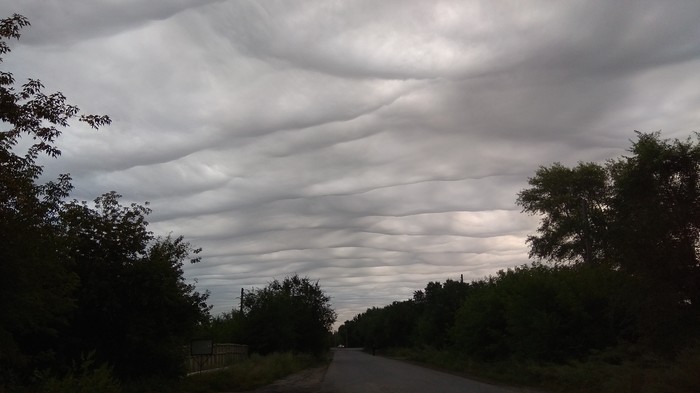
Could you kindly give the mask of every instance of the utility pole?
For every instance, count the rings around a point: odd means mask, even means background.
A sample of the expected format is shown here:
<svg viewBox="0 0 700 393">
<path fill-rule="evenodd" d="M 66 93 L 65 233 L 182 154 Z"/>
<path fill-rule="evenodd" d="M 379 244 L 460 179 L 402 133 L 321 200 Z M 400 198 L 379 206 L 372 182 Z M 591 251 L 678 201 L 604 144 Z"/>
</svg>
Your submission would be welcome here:
<svg viewBox="0 0 700 393">
<path fill-rule="evenodd" d="M 245 289 L 241 288 L 240 303 L 240 313 L 243 314 L 243 304 L 244 290 Z"/>
</svg>

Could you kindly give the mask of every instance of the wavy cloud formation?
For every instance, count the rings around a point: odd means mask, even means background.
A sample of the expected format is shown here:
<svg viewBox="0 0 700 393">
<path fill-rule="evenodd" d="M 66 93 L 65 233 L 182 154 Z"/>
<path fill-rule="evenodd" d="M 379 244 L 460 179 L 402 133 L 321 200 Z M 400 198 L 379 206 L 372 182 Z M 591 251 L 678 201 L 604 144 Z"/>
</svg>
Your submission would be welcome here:
<svg viewBox="0 0 700 393">
<path fill-rule="evenodd" d="M 41 78 L 50 90 L 60 90 L 87 112 L 109 113 L 115 123 L 99 134 L 77 125 L 61 138 L 62 159 L 46 163 L 48 176 L 70 171 L 74 178 L 77 198 L 91 199 L 108 190 L 118 190 L 129 201 L 151 201 L 153 230 L 181 234 L 204 251 L 202 263 L 186 267 L 186 275 L 212 294 L 215 313 L 235 308 L 240 289 L 264 285 L 270 280 L 297 273 L 318 279 L 332 297 L 342 321 L 367 308 L 407 298 L 431 280 L 480 278 L 510 266 L 527 263 L 526 236 L 535 229 L 538 220 L 520 213 L 513 201 L 539 165 L 606 159 L 623 154 L 633 131 L 663 130 L 666 137 L 685 137 L 700 125 L 700 5 L 696 1 L 623 3 L 582 1 L 542 2 L 377 1 L 90 1 L 24 0 L 15 4 L 0 4 L 1 14 L 22 13 L 33 22 L 4 64 L 20 80 L 29 76 Z"/>
</svg>

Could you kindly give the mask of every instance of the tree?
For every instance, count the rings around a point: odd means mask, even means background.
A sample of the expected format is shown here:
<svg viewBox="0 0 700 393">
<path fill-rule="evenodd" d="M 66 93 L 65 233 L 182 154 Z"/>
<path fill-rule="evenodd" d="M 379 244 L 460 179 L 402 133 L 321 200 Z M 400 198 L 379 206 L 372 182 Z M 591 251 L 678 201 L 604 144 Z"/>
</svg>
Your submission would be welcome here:
<svg viewBox="0 0 700 393">
<path fill-rule="evenodd" d="M 40 154 L 56 157 L 61 154 L 53 142 L 76 116 L 94 128 L 107 124 L 111 121 L 107 116 L 81 115 L 78 107 L 69 104 L 61 93 L 45 94 L 40 80 L 31 79 L 20 87 L 15 87 L 15 80 L 10 72 L 0 70 L 0 211 L 0 300 L 0 386 L 18 378 L 26 377 L 28 370 L 44 365 L 52 359 L 49 342 L 56 339 L 57 329 L 65 324 L 67 314 L 74 306 L 70 294 L 77 282 L 76 276 L 67 270 L 63 245 L 66 239 L 61 231 L 58 217 L 62 202 L 72 188 L 69 175 L 61 175 L 56 181 L 43 184 L 36 184 L 43 168 L 36 162 Z M 20 30 L 30 24 L 25 17 L 16 14 L 0 21 L 0 56 L 10 52 L 9 39 L 20 37 Z M 21 137 L 29 137 L 35 141 L 23 155 L 16 150 Z"/>
<path fill-rule="evenodd" d="M 118 376 L 132 378 L 158 374 L 173 376 L 181 372 L 183 363 L 181 347 L 192 335 L 196 327 L 208 319 L 207 293 L 198 293 L 192 285 L 185 282 L 182 269 L 183 262 L 201 250 L 192 248 L 182 237 L 155 238 L 147 227 L 146 216 L 151 210 L 138 204 L 123 207 L 119 202 L 120 194 L 110 192 L 96 199 L 94 208 L 83 202 L 73 201 L 65 206 L 61 216 L 70 241 L 69 248 L 73 263 L 72 268 L 81 281 L 75 293 L 77 309 L 72 316 L 68 337 L 72 338 L 74 351 L 83 352 L 95 349 L 98 360 L 113 364 Z M 199 262 L 199 258 L 192 258 L 191 263 Z"/>
<path fill-rule="evenodd" d="M 243 343 L 247 341 L 244 335 L 244 316 L 239 309 L 235 308 L 229 312 L 225 312 L 212 318 L 207 325 L 202 327 L 200 335 L 213 338 L 214 342 L 225 343 Z"/>
<path fill-rule="evenodd" d="M 609 269 L 604 265 L 587 264 L 550 266 L 535 263 L 530 266 L 523 266 L 501 271 L 496 275 L 473 285 L 473 291 L 465 300 L 457 314 L 451 334 L 458 348 L 469 356 L 487 361 L 513 359 L 559 362 L 570 359 L 580 359 L 595 349 L 600 350 L 616 344 L 621 340 L 633 338 L 636 333 L 636 321 L 631 314 L 626 294 L 629 288 L 629 279 L 618 271 Z"/>
<path fill-rule="evenodd" d="M 360 347 L 364 345 L 365 339 L 364 333 L 361 328 L 359 322 L 363 313 L 357 315 L 351 320 L 347 320 L 337 329 L 335 345 L 339 345 L 341 344 L 347 347 Z"/>
<path fill-rule="evenodd" d="M 614 196 L 611 208 L 614 213 L 615 252 L 622 268 L 632 273 L 674 283 L 681 297 L 696 301 L 700 300 L 700 290 L 698 278 L 700 266 L 698 256 L 700 241 L 700 145 L 690 139 L 683 141 L 662 140 L 659 133 L 641 134 L 630 150 L 634 156 L 621 158 L 611 165 L 614 181 Z"/>
<path fill-rule="evenodd" d="M 531 188 L 520 191 L 517 202 L 525 212 L 542 216 L 537 235 L 530 236 L 531 256 L 562 262 L 604 262 L 614 269 L 618 269 L 636 280 L 640 290 L 638 297 L 644 300 L 638 310 L 645 325 L 642 330 L 649 341 L 656 342 L 655 347 L 676 349 L 671 341 L 679 343 L 683 332 L 690 332 L 700 319 L 700 147 L 697 135 L 684 141 L 661 139 L 660 133 L 637 133 L 637 139 L 629 150 L 631 155 L 607 162 L 605 166 L 591 163 L 581 164 L 572 169 L 555 164 L 550 167 L 541 167 L 529 181 Z"/>
<path fill-rule="evenodd" d="M 580 163 L 574 168 L 566 168 L 558 162 L 549 167 L 540 167 L 534 176 L 527 181 L 532 187 L 519 192 L 516 203 L 522 207 L 524 212 L 541 215 L 540 225 L 536 235 L 528 236 L 527 241 L 530 245 L 530 256 L 555 261 L 569 260 L 590 263 L 605 260 L 607 247 L 606 234 L 608 223 L 607 208 L 610 196 L 610 189 L 608 173 L 605 167 L 595 163 Z"/>
<path fill-rule="evenodd" d="M 83 202 L 66 202 L 72 188 L 70 176 L 64 173 L 54 181 L 39 183 L 43 168 L 36 162 L 41 154 L 56 158 L 61 153 L 54 142 L 75 117 L 95 128 L 111 123 L 107 116 L 81 115 L 78 107 L 68 104 L 62 93 L 45 94 L 40 81 L 32 79 L 17 89 L 11 73 L 2 71 L 0 77 L 0 220 L 0 392 L 8 386 L 26 384 L 38 370 L 67 371 L 65 366 L 94 351 L 96 360 L 111 364 L 122 377 L 132 378 L 155 374 L 174 375 L 183 367 L 181 348 L 196 326 L 208 317 L 207 295 L 196 292 L 194 286 L 185 282 L 182 269 L 183 262 L 198 252 L 180 237 L 157 238 L 148 230 L 145 218 L 150 211 L 147 207 L 134 204 L 126 207 L 119 204 L 119 195 L 113 191 L 96 199 L 94 208 Z M 0 22 L 0 56 L 11 51 L 6 40 L 20 37 L 19 30 L 30 24 L 25 17 L 15 15 Z M 34 141 L 23 154 L 19 152 L 21 138 L 30 138 Z"/>
<path fill-rule="evenodd" d="M 638 133 L 638 139 L 630 148 L 631 156 L 621 158 L 610 164 L 614 187 L 614 195 L 610 208 L 614 218 L 610 233 L 615 260 L 621 269 L 639 280 L 645 291 L 654 295 L 645 297 L 647 301 L 641 312 L 645 314 L 646 330 L 660 346 L 669 347 L 668 338 L 680 336 L 683 325 L 692 330 L 693 323 L 688 323 L 688 318 L 697 323 L 700 310 L 700 147 L 697 133 L 694 140 L 689 138 L 684 141 L 661 139 L 659 132 L 648 134 Z"/>
<path fill-rule="evenodd" d="M 415 291 L 414 300 L 420 312 L 417 319 L 414 333 L 417 343 L 438 348 L 444 348 L 450 344 L 449 331 L 453 324 L 456 313 L 470 292 L 470 284 L 448 279 L 444 283 L 436 282 L 429 282 L 426 286 L 424 291 Z"/>
<path fill-rule="evenodd" d="M 269 283 L 267 287 L 260 289 L 254 289 L 245 293 L 243 300 L 243 309 L 248 340 L 253 350 L 262 353 L 268 353 L 276 351 L 293 351 L 318 353 L 327 348 L 330 329 L 336 318 L 336 314 L 330 304 L 330 298 L 323 291 L 319 285 L 318 281 L 314 283 L 307 277 L 302 278 L 296 275 L 287 277 L 283 281 L 275 280 Z"/>
</svg>

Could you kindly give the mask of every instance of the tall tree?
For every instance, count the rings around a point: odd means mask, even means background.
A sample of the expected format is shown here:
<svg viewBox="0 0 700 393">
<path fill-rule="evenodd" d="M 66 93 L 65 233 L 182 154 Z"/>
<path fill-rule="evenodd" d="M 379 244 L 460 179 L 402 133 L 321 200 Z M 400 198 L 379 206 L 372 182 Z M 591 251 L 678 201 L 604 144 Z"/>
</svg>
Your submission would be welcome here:
<svg viewBox="0 0 700 393">
<path fill-rule="evenodd" d="M 699 300 L 700 290 L 698 286 L 700 233 L 700 145 L 689 138 L 685 141 L 660 139 L 660 133 L 646 134 L 639 133 L 639 138 L 630 149 L 632 156 L 623 158 L 611 164 L 615 187 L 612 208 L 615 220 L 614 230 L 616 255 L 622 267 L 632 273 L 646 275 L 655 279 L 673 282 L 676 289 L 695 300 Z"/>
<path fill-rule="evenodd" d="M 107 116 L 81 115 L 78 107 L 69 104 L 61 93 L 46 94 L 40 81 L 31 79 L 19 88 L 10 72 L 0 72 L 0 391 L 13 384 L 26 383 L 35 370 L 72 362 L 83 352 L 95 351 L 97 359 L 111 363 L 123 377 L 137 377 L 147 374 L 175 374 L 181 366 L 181 347 L 198 322 L 208 317 L 207 294 L 200 294 L 183 279 L 182 263 L 198 252 L 180 237 L 156 238 L 147 228 L 148 208 L 136 204 L 126 207 L 119 204 L 119 195 L 113 192 L 98 198 L 94 207 L 78 202 L 65 203 L 72 188 L 69 175 L 60 175 L 56 181 L 39 184 L 42 167 L 36 162 L 41 154 L 56 158 L 61 153 L 54 142 L 75 117 L 95 128 L 111 123 Z M 7 39 L 20 37 L 20 29 L 30 24 L 25 17 L 15 15 L 0 22 L 0 56 L 10 51 Z M 24 153 L 20 152 L 21 138 L 34 140 Z"/>
<path fill-rule="evenodd" d="M 638 139 L 630 149 L 631 155 L 611 163 L 611 170 L 614 182 L 614 197 L 610 208 L 614 218 L 610 233 L 615 259 L 622 270 L 636 277 L 650 295 L 643 310 L 647 324 L 646 329 L 658 339 L 679 334 L 679 325 L 689 325 L 677 319 L 687 319 L 691 314 L 697 322 L 700 306 L 700 146 L 697 135 L 684 141 L 661 139 L 659 132 L 648 134 L 638 133 Z"/>
<path fill-rule="evenodd" d="M 637 133 L 637 139 L 629 150 L 631 154 L 608 162 L 604 167 L 597 164 L 581 164 L 571 169 L 558 164 L 540 168 L 530 182 L 531 187 L 519 193 L 517 202 L 526 212 L 542 216 L 538 233 L 528 238 L 532 256 L 556 261 L 591 262 L 603 261 L 634 278 L 642 290 L 638 295 L 642 301 L 639 312 L 645 325 L 641 330 L 653 341 L 659 341 L 659 347 L 672 346 L 658 339 L 677 336 L 685 328 L 691 329 L 695 321 L 700 321 L 700 147 L 697 135 L 684 141 L 662 139 L 659 133 Z"/>
<path fill-rule="evenodd" d="M 530 188 L 524 190 L 519 193 L 516 203 L 522 207 L 524 212 L 540 215 L 541 219 L 537 234 L 529 236 L 527 240 L 530 245 L 530 256 L 555 261 L 567 260 L 592 263 L 605 259 L 607 245 L 606 234 L 608 223 L 607 208 L 610 196 L 609 176 L 605 167 L 595 163 L 579 163 L 575 168 L 566 168 L 558 162 L 549 167 L 540 167 L 533 178 L 529 179 Z"/>
<path fill-rule="evenodd" d="M 448 279 L 444 283 L 436 282 L 429 282 L 426 286 L 424 291 L 415 291 L 413 300 L 420 311 L 420 315 L 417 319 L 417 326 L 414 333 L 416 342 L 438 348 L 444 348 L 450 344 L 449 330 L 453 324 L 456 313 L 471 290 L 470 284 Z"/>
<path fill-rule="evenodd" d="M 66 315 L 74 306 L 70 294 L 77 282 L 77 277 L 66 269 L 65 238 L 61 231 L 58 218 L 62 202 L 72 188 L 69 175 L 62 175 L 55 181 L 42 184 L 37 183 L 43 169 L 36 161 L 42 153 L 54 158 L 61 154 L 53 143 L 71 120 L 77 117 L 95 128 L 110 122 L 107 116 L 80 115 L 78 107 L 69 104 L 61 93 L 46 94 L 40 81 L 33 79 L 18 87 L 11 72 L 0 71 L 0 333 L 0 386 L 13 379 L 22 377 L 21 373 L 52 359 L 47 342 L 55 338 L 57 330 L 66 320 Z M 20 30 L 30 24 L 25 17 L 16 14 L 0 21 L 0 56 L 11 52 L 8 40 L 20 38 Z M 23 155 L 19 150 L 18 142 L 25 136 L 34 141 Z"/>
</svg>

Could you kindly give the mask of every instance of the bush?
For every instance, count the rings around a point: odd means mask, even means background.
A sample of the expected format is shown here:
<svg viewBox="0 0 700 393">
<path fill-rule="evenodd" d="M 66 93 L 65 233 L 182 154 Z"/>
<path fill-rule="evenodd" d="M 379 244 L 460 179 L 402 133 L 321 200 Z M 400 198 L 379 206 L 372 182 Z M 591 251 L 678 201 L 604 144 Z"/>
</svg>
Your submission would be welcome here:
<svg viewBox="0 0 700 393">
<path fill-rule="evenodd" d="M 579 359 L 586 356 L 591 350 L 607 348 L 635 333 L 634 305 L 625 294 L 630 281 L 618 272 L 602 266 L 561 266 L 549 267 L 537 264 L 499 272 L 497 276 L 489 279 L 487 284 L 467 298 L 458 313 L 452 333 L 453 338 L 458 347 L 470 356 L 483 360 L 504 360 L 513 357 L 524 360 L 561 362 L 570 359 Z"/>
<path fill-rule="evenodd" d="M 290 352 L 276 353 L 265 356 L 255 354 L 245 361 L 237 363 L 226 369 L 218 371 L 200 373 L 188 377 L 182 382 L 181 391 L 192 393 L 202 393 L 214 391 L 232 391 L 249 390 L 269 384 L 279 379 L 307 368 L 322 364 L 325 360 L 324 358 L 307 355 L 294 354 Z"/>
<path fill-rule="evenodd" d="M 96 366 L 93 358 L 94 352 L 82 357 L 80 366 L 74 365 L 68 374 L 60 378 L 54 377 L 47 378 L 41 385 L 41 393 L 120 393 L 121 389 L 120 384 L 113 375 L 111 367 L 104 364 Z"/>
</svg>

